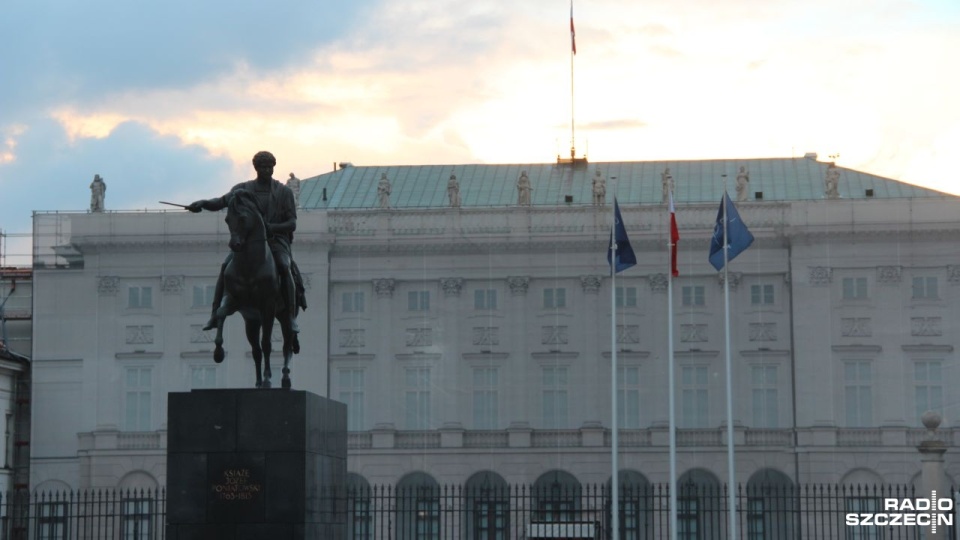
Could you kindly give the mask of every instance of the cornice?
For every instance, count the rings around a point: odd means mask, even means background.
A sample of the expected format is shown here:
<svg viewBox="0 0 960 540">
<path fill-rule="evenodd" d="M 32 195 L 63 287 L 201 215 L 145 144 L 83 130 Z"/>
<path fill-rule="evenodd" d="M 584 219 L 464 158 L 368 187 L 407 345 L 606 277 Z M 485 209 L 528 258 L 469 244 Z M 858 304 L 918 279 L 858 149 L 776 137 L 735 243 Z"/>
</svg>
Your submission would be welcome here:
<svg viewBox="0 0 960 540">
<path fill-rule="evenodd" d="M 427 361 L 434 362 L 439 361 L 442 357 L 442 355 L 438 353 L 422 353 L 414 352 L 416 353 L 396 354 L 394 355 L 397 360 L 405 362 L 416 361 Z"/>
<path fill-rule="evenodd" d="M 463 360 L 472 362 L 492 360 L 502 361 L 509 358 L 509 353 L 503 352 L 483 352 L 479 353 L 463 353 L 462 356 Z"/>
<path fill-rule="evenodd" d="M 790 350 L 781 350 L 759 349 L 752 349 L 750 350 L 741 350 L 739 353 L 741 357 L 748 358 L 782 357 L 786 357 L 790 355 Z"/>
<path fill-rule="evenodd" d="M 579 352 L 548 351 L 550 352 L 532 352 L 531 357 L 538 361 L 565 360 L 573 360 L 579 357 Z"/>
<path fill-rule="evenodd" d="M 954 348 L 952 345 L 919 344 L 918 344 L 914 345 L 902 345 L 901 348 L 904 352 L 913 353 L 949 353 L 953 352 Z"/>
<path fill-rule="evenodd" d="M 126 359 L 158 359 L 162 358 L 163 354 L 162 352 L 119 352 L 115 354 L 115 358 L 123 360 Z"/>
<path fill-rule="evenodd" d="M 879 354 L 882 350 L 882 346 L 876 345 L 852 344 L 854 345 L 833 345 L 831 348 L 833 352 L 844 354 Z"/>
<path fill-rule="evenodd" d="M 349 353 L 345 354 L 335 354 L 327 356 L 330 362 L 339 362 L 362 361 L 366 362 L 373 361 L 377 355 L 373 354 L 352 354 Z"/>
<path fill-rule="evenodd" d="M 618 350 L 617 353 L 618 359 L 621 358 L 629 360 L 640 360 L 649 358 L 651 353 L 648 351 Z M 607 360 L 611 360 L 612 356 L 611 351 L 602 351 L 601 356 Z"/>
</svg>

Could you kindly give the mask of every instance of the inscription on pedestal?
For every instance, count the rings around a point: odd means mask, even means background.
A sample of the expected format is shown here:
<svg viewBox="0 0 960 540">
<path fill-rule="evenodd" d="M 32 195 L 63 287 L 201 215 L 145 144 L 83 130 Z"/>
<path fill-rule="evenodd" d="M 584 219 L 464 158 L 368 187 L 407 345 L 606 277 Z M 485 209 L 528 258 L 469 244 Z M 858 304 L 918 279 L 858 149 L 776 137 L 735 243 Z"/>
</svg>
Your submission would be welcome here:
<svg viewBox="0 0 960 540">
<path fill-rule="evenodd" d="M 256 480 L 251 478 L 251 470 L 247 468 L 224 469 L 219 483 L 212 483 L 211 488 L 214 499 L 220 501 L 244 501 L 251 500 L 262 492 L 262 483 Z"/>
</svg>

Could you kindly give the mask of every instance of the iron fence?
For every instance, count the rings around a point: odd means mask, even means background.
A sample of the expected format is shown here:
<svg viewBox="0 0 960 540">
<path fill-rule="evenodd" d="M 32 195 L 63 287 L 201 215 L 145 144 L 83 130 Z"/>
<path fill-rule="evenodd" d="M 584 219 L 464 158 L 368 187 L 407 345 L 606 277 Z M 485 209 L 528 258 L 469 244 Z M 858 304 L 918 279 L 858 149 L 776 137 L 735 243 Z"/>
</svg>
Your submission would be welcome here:
<svg viewBox="0 0 960 540">
<path fill-rule="evenodd" d="M 557 484 L 549 486 L 354 486 L 333 489 L 314 494 L 329 513 L 324 520 L 343 523 L 347 540 L 425 540 L 468 539 L 472 540 L 611 539 L 610 486 Z M 736 487 L 734 512 L 729 512 L 729 493 L 724 485 L 682 484 L 677 494 L 678 536 L 684 540 L 728 540 L 730 516 L 737 520 L 739 540 L 864 540 L 924 539 L 926 527 L 889 524 L 851 526 L 850 516 L 885 515 L 884 522 L 895 512 L 885 509 L 884 500 L 917 500 L 910 486 L 777 485 Z M 0 498 L 0 540 L 163 540 L 165 536 L 166 492 L 162 490 L 106 490 L 10 494 Z M 668 485 L 622 485 L 619 503 L 621 540 L 669 539 L 670 497 Z M 907 510 L 902 521 L 935 519 L 948 539 L 957 539 L 952 510 Z"/>
</svg>

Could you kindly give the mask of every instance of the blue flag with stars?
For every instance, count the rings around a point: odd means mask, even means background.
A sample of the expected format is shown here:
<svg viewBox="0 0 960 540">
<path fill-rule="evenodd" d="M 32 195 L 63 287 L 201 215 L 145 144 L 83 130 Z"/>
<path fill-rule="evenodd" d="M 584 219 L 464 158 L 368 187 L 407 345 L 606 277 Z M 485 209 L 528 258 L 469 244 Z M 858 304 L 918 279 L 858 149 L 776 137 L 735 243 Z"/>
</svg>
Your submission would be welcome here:
<svg viewBox="0 0 960 540">
<path fill-rule="evenodd" d="M 718 272 L 724 267 L 723 239 L 724 232 L 723 227 L 724 205 L 726 203 L 727 229 L 727 261 L 731 261 L 753 243 L 754 237 L 740 217 L 738 211 L 726 192 L 722 198 L 711 243 L 709 255 L 709 261 Z"/>
<path fill-rule="evenodd" d="M 607 258 L 608 262 L 611 266 L 612 273 L 618 273 L 635 265 L 637 262 L 635 254 L 629 242 L 616 198 L 614 198 L 615 215 L 615 222 L 614 227 L 611 231 L 610 243 L 608 249 Z M 614 248 L 614 240 L 615 242 L 615 251 Z"/>
</svg>

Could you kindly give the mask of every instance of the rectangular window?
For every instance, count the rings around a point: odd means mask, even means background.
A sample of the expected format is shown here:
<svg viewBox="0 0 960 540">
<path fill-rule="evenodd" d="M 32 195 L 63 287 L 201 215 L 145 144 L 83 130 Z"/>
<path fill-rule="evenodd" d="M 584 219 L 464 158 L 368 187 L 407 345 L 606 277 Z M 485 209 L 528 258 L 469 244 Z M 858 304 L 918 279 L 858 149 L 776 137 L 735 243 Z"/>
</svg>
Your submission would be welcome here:
<svg viewBox="0 0 960 540">
<path fill-rule="evenodd" d="M 430 307 L 430 295 L 429 291 L 408 291 L 408 311 L 429 311 Z"/>
<path fill-rule="evenodd" d="M 151 422 L 152 369 L 147 367 L 137 367 L 125 369 L 125 409 L 123 429 L 127 431 L 148 431 L 152 429 Z"/>
<path fill-rule="evenodd" d="M 861 514 L 865 513 L 874 514 L 882 511 L 879 498 L 865 497 L 852 497 L 844 499 L 844 503 L 846 513 L 852 513 Z M 880 538 L 883 531 L 882 527 L 872 525 L 846 526 L 846 540 L 872 540 Z"/>
<path fill-rule="evenodd" d="M 122 540 L 154 540 L 154 503 L 153 499 L 147 498 L 129 498 L 122 501 L 121 512 Z"/>
<path fill-rule="evenodd" d="M 498 368 L 494 367 L 473 368 L 473 397 L 474 429 L 483 430 L 492 430 L 498 428 Z"/>
<path fill-rule="evenodd" d="M 543 423 L 545 428 L 561 429 L 567 427 L 568 403 L 567 385 L 568 377 L 568 371 L 566 367 L 544 367 L 542 373 L 542 391 Z"/>
<path fill-rule="evenodd" d="M 938 299 L 938 279 L 934 276 L 928 276 L 924 277 L 914 277 L 912 280 L 912 299 L 922 299 L 931 300 Z"/>
<path fill-rule="evenodd" d="M 617 404 L 618 410 L 618 426 L 621 428 L 632 429 L 639 429 L 640 425 L 639 412 L 640 414 L 640 395 L 639 366 L 619 366 L 617 378 L 618 384 L 618 400 Z"/>
<path fill-rule="evenodd" d="M 708 427 L 709 419 L 708 384 L 709 379 L 707 366 L 682 366 L 681 371 L 681 425 L 685 428 L 701 428 Z"/>
<path fill-rule="evenodd" d="M 699 499 L 694 497 L 683 497 L 678 499 L 678 510 L 677 514 L 678 526 L 678 538 L 684 540 L 701 540 L 699 503 Z"/>
<path fill-rule="evenodd" d="M 353 292 L 346 292 L 342 294 L 342 311 L 345 313 L 362 313 L 365 309 L 365 296 L 363 291 L 355 291 Z"/>
<path fill-rule="evenodd" d="M 914 364 L 915 395 L 915 410 L 914 421 L 919 423 L 921 416 L 928 411 L 934 411 L 940 413 L 943 417 L 943 391 L 942 362 L 938 360 L 918 361 Z"/>
<path fill-rule="evenodd" d="M 774 302 L 774 286 L 771 284 L 764 284 L 760 285 L 751 285 L 751 305 L 772 305 Z"/>
<path fill-rule="evenodd" d="M 348 529 L 347 538 L 350 540 L 373 540 L 371 502 L 369 498 L 361 497 L 362 491 L 355 489 L 352 501 L 352 505 L 349 507 L 347 525 Z"/>
<path fill-rule="evenodd" d="M 430 429 L 430 368 L 422 367 L 420 368 L 407 368 L 405 374 L 405 399 L 406 429 L 413 430 L 423 430 Z"/>
<path fill-rule="evenodd" d="M 503 500 L 479 500 L 474 503 L 474 521 L 476 533 L 475 538 L 482 540 L 506 540 L 509 536 L 509 523 L 510 503 Z"/>
<path fill-rule="evenodd" d="M 760 428 L 778 428 L 778 415 L 777 366 L 751 366 L 752 390 L 753 420 L 753 427 Z"/>
<path fill-rule="evenodd" d="M 637 287 L 616 287 L 615 299 L 616 307 L 637 307 Z"/>
<path fill-rule="evenodd" d="M 212 306 L 216 288 L 215 285 L 206 285 L 202 286 L 193 286 L 193 302 L 192 307 L 197 308 L 207 308 Z"/>
<path fill-rule="evenodd" d="M 493 310 L 497 309 L 497 291 L 494 289 L 478 289 L 474 291 L 474 308 L 480 310 Z"/>
<path fill-rule="evenodd" d="M 682 306 L 705 306 L 705 286 L 682 286 Z"/>
<path fill-rule="evenodd" d="M 143 309 L 152 308 L 152 288 L 148 286 L 133 286 L 128 288 L 128 308 L 135 309 Z"/>
<path fill-rule="evenodd" d="M 440 502 L 438 498 L 430 495 L 425 494 L 423 495 L 418 495 L 416 502 L 415 527 L 416 531 L 415 540 L 440 540 Z"/>
<path fill-rule="evenodd" d="M 37 540 L 66 540 L 68 537 L 68 518 L 69 518 L 67 502 L 44 502 L 37 505 L 37 531 L 36 536 Z"/>
<path fill-rule="evenodd" d="M 867 278 L 863 277 L 854 278 L 850 277 L 842 278 L 842 296 L 844 300 L 862 300 L 867 299 Z"/>
<path fill-rule="evenodd" d="M 212 389 L 217 388 L 217 378 L 216 380 L 217 368 L 214 366 L 194 366 L 191 370 L 191 389 Z"/>
<path fill-rule="evenodd" d="M 747 536 L 748 540 L 764 540 L 767 538 L 765 534 L 765 500 L 761 498 L 754 498 L 750 497 L 747 502 L 747 528 L 748 526 Z"/>
<path fill-rule="evenodd" d="M 872 382 L 871 363 L 867 361 L 845 361 L 844 366 L 844 385 L 846 417 L 846 427 L 869 427 L 873 426 L 872 413 Z"/>
<path fill-rule="evenodd" d="M 338 371 L 338 400 L 347 405 L 348 421 L 348 431 L 361 431 L 365 429 L 364 422 L 364 370 L 355 368 L 345 368 Z"/>
<path fill-rule="evenodd" d="M 543 308 L 546 309 L 565 308 L 565 288 L 545 288 L 543 291 Z"/>
</svg>

